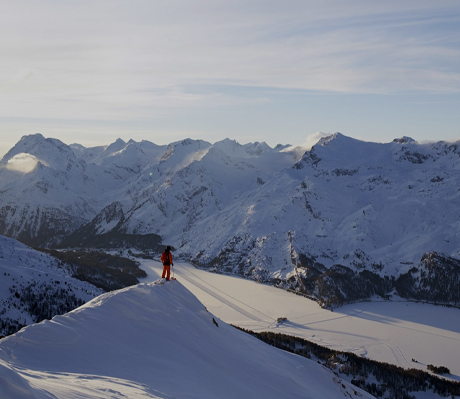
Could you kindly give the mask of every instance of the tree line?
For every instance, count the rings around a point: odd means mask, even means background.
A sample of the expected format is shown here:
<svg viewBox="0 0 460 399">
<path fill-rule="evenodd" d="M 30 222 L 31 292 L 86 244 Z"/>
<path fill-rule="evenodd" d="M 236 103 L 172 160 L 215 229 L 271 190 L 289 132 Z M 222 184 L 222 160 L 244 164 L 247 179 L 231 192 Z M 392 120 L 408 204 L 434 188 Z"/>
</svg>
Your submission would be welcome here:
<svg viewBox="0 0 460 399">
<path fill-rule="evenodd" d="M 324 347 L 304 339 L 274 332 L 264 332 L 258 333 L 238 327 L 237 328 L 256 337 L 269 345 L 312 359 L 334 371 L 358 387 L 379 398 L 390 397 L 394 399 L 416 399 L 411 393 L 421 391 L 432 391 L 440 397 L 449 397 L 460 396 L 460 383 L 442 378 L 425 371 L 417 369 L 406 369 L 393 365 L 364 358 L 352 353 L 338 351 Z M 448 368 L 429 365 L 429 370 L 433 372 L 449 372 Z"/>
</svg>

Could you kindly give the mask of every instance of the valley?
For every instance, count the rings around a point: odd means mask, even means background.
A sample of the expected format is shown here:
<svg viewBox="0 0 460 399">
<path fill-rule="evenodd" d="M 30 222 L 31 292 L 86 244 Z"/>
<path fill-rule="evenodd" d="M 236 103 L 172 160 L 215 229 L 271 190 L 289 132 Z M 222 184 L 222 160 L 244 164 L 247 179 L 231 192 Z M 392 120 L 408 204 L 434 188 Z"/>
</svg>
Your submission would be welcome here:
<svg viewBox="0 0 460 399">
<path fill-rule="evenodd" d="M 351 352 L 367 358 L 396 365 L 406 369 L 411 368 L 425 370 L 428 364 L 448 367 L 452 374 L 448 377 L 460 382 L 460 365 L 458 361 L 460 350 L 460 313 L 458 309 L 406 301 L 386 301 L 376 298 L 370 302 L 362 302 L 344 306 L 333 311 L 322 309 L 316 302 L 268 285 L 256 283 L 247 279 L 237 277 L 212 273 L 197 269 L 186 263 L 175 263 L 175 273 L 180 282 L 187 288 L 214 314 L 227 323 L 257 332 L 270 331 L 304 338 L 319 345 L 342 351 Z M 142 267 L 148 274 L 146 281 L 156 280 L 161 273 L 161 265 L 156 261 L 142 260 Z M 277 319 L 284 317 L 288 320 L 277 324 Z"/>
</svg>

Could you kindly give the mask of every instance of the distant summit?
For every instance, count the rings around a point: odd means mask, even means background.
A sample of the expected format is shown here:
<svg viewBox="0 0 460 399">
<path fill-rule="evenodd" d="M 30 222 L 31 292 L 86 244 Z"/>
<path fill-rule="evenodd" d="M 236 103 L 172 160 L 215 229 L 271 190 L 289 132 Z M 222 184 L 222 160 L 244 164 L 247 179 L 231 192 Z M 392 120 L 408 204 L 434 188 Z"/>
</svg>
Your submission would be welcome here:
<svg viewBox="0 0 460 399">
<path fill-rule="evenodd" d="M 404 137 L 398 139 L 394 139 L 393 142 L 400 144 L 403 144 L 416 143 L 416 141 L 410 137 L 406 136 L 402 136 Z"/>
<path fill-rule="evenodd" d="M 153 143 L 118 140 L 106 147 L 82 148 L 38 135 L 26 136 L 10 151 L 0 166 L 0 232 L 31 245 L 48 247 L 79 246 L 113 250 L 132 247 L 150 256 L 165 242 L 175 247 L 177 255 L 211 271 L 237 274 L 256 280 L 303 292 L 329 308 L 378 295 L 390 296 L 397 292 L 412 298 L 432 297 L 406 275 L 413 269 L 422 270 L 424 257 L 437 253 L 441 262 L 454 264 L 460 257 L 460 245 L 458 239 L 460 168 L 460 144 L 444 142 L 421 144 L 406 136 L 389 143 L 365 142 L 336 133 L 322 138 L 307 151 L 296 148 L 273 149 L 264 142 L 241 144 L 227 138 L 214 144 L 201 140 L 187 139 L 160 146 Z M 14 172 L 4 166 L 9 162 L 27 160 L 37 161 L 37 167 L 27 173 Z M 442 298 L 437 296 L 436 302 L 450 305 L 456 303 L 455 284 Z M 403 275 L 408 286 L 397 285 Z"/>
</svg>

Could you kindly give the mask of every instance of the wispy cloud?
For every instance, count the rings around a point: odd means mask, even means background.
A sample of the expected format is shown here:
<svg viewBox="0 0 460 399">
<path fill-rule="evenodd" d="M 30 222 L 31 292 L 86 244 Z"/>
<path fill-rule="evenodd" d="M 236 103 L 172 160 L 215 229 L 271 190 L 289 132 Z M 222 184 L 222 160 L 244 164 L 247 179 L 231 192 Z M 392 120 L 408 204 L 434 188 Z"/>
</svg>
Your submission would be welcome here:
<svg viewBox="0 0 460 399">
<path fill-rule="evenodd" d="M 9 15 L 3 14 L 1 43 L 7 62 L 2 69 L 2 75 L 15 74 L 22 68 L 37 70 L 37 80 L 41 79 L 44 86 L 92 93 L 141 88 L 147 85 L 153 87 L 168 87 L 211 80 L 217 83 L 230 80 L 251 86 L 298 88 L 309 90 L 331 90 L 351 92 L 380 92 L 383 86 L 389 91 L 415 88 L 443 91 L 447 89 L 443 78 L 444 74 L 458 76 L 457 62 L 460 56 L 460 49 L 454 35 L 456 31 L 454 23 L 459 22 L 460 14 L 458 3 L 441 1 L 431 5 L 427 1 L 415 2 L 409 7 L 396 2 L 372 3 L 360 1 L 348 2 L 345 8 L 340 1 L 327 1 L 322 7 L 310 1 L 264 2 L 253 1 L 245 2 L 206 1 L 186 2 L 157 2 L 137 1 L 130 3 L 115 1 L 75 2 L 44 2 L 21 1 L 12 3 Z M 406 78 L 414 70 L 418 72 L 411 81 Z M 401 88 L 401 74 L 407 83 Z"/>
<path fill-rule="evenodd" d="M 32 155 L 27 153 L 19 153 L 7 161 L 5 168 L 12 171 L 23 173 L 29 173 L 35 168 L 39 161 L 42 162 Z"/>
<path fill-rule="evenodd" d="M 409 92 L 460 93 L 460 46 L 458 35 L 460 8 L 457 0 L 403 2 L 392 0 L 383 2 L 326 0 L 321 2 L 306 0 L 269 1 L 255 0 L 244 1 L 206 0 L 193 1 L 105 0 L 63 2 L 55 0 L 18 0 L 7 4 L 0 16 L 0 48 L 2 55 L 0 66 L 0 97 L 3 117 L 136 120 L 140 118 L 149 119 L 174 108 L 227 106 L 243 101 L 234 91 L 245 88 L 246 101 L 261 102 L 265 99 L 261 89 L 292 90 L 352 94 L 391 94 Z"/>
</svg>

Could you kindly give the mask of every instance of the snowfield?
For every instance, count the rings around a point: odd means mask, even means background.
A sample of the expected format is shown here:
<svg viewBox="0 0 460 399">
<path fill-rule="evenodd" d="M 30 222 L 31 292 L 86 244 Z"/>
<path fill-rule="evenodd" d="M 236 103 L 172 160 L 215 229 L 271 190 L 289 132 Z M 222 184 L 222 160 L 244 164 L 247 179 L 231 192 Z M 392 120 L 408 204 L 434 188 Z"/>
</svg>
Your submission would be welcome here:
<svg viewBox="0 0 460 399">
<path fill-rule="evenodd" d="M 213 144 L 191 138 L 159 147 L 153 143 L 118 140 L 108 146 L 90 148 L 46 138 L 40 134 L 25 136 L 0 160 L 0 233 L 30 245 L 51 248 L 96 248 L 150 256 L 170 244 L 176 258 L 208 268 L 213 274 L 178 261 L 173 269 L 179 280 L 155 286 L 161 267 L 157 261 L 140 259 L 148 277 L 135 287 L 104 294 L 72 312 L 26 328 L 0 341 L 0 399 L 160 398 L 320 398 L 367 397 L 314 362 L 281 352 L 227 325 L 232 324 L 257 332 L 270 331 L 301 337 L 327 347 L 403 367 L 425 370 L 428 364 L 449 369 L 452 374 L 446 377 L 460 382 L 460 309 L 405 301 L 400 297 L 456 306 L 460 303 L 460 173 L 460 142 L 419 143 L 405 136 L 387 144 L 362 142 L 337 133 L 317 142 L 310 150 L 302 151 L 280 145 L 272 149 L 264 143 L 241 144 L 227 139 Z M 36 321 L 27 310 L 33 305 L 34 314 L 50 314 L 50 290 L 55 297 L 74 298 L 78 305 L 100 293 L 82 282 L 72 280 L 56 261 L 0 235 L 0 310 L 10 325 L 2 327 L 5 335 L 14 328 Z M 300 291 L 318 303 L 273 286 Z M 417 393 L 417 399 L 426 399 L 430 393 Z"/>
<path fill-rule="evenodd" d="M 366 398 L 372 397 L 341 380 L 328 370 L 311 360 L 276 349 L 228 325 L 213 315 L 178 281 L 171 281 L 164 284 L 146 283 L 102 295 L 72 312 L 29 327 L 0 341 L 0 390 L 2 399 L 25 399 L 154 398 L 214 399 L 219 398 L 309 398 L 313 399 Z"/>
<path fill-rule="evenodd" d="M 232 324 L 255 331 L 271 331 L 301 337 L 327 347 L 355 353 L 364 357 L 408 368 L 426 369 L 427 364 L 449 368 L 452 374 L 448 378 L 460 381 L 460 369 L 457 358 L 460 348 L 460 324 L 457 309 L 410 302 L 373 301 L 345 306 L 333 312 L 321 308 L 316 302 L 283 290 L 246 279 L 199 270 L 189 264 L 176 262 L 173 271 L 178 280 L 156 285 L 162 267 L 158 261 L 142 259 L 142 267 L 149 275 L 141 284 L 101 295 L 74 311 L 28 327 L 0 341 L 0 399 L 46 399 L 197 398 L 372 398 L 314 361 L 276 349 L 230 326 Z M 416 399 L 439 397 L 431 392 L 415 392 Z"/>
<path fill-rule="evenodd" d="M 407 369 L 412 368 L 426 370 L 428 364 L 448 367 L 452 374 L 448 377 L 460 382 L 460 363 L 458 359 L 460 352 L 460 309 L 403 301 L 388 301 L 378 300 L 347 305 L 333 311 L 323 309 L 314 301 L 277 288 L 236 277 L 211 273 L 197 269 L 186 263 L 175 263 L 175 273 L 180 281 L 206 306 L 209 311 L 227 323 L 257 332 L 271 331 L 304 338 L 323 346 L 342 351 L 352 352 L 371 359 L 396 365 Z M 143 268 L 154 279 L 161 273 L 161 265 L 157 262 L 143 260 Z M 275 322 L 281 317 L 286 317 L 287 321 L 280 323 Z"/>
<path fill-rule="evenodd" d="M 177 254 L 188 261 L 224 273 L 230 273 L 296 290 L 317 298 L 323 307 L 330 308 L 396 292 L 401 297 L 457 306 L 460 302 L 460 249 L 459 245 L 460 211 L 460 142 L 419 143 L 406 136 L 385 144 L 365 142 L 337 133 L 321 139 L 311 149 L 303 151 L 282 145 L 271 148 L 265 143 L 240 144 L 228 139 L 212 144 L 202 140 L 187 139 L 160 146 L 151 143 L 119 140 L 107 146 L 88 148 L 75 144 L 70 146 L 60 141 L 37 134 L 23 137 L 0 161 L 0 233 L 35 247 L 127 249 L 133 247 L 148 253 L 159 251 L 151 237 L 172 246 Z"/>
</svg>

